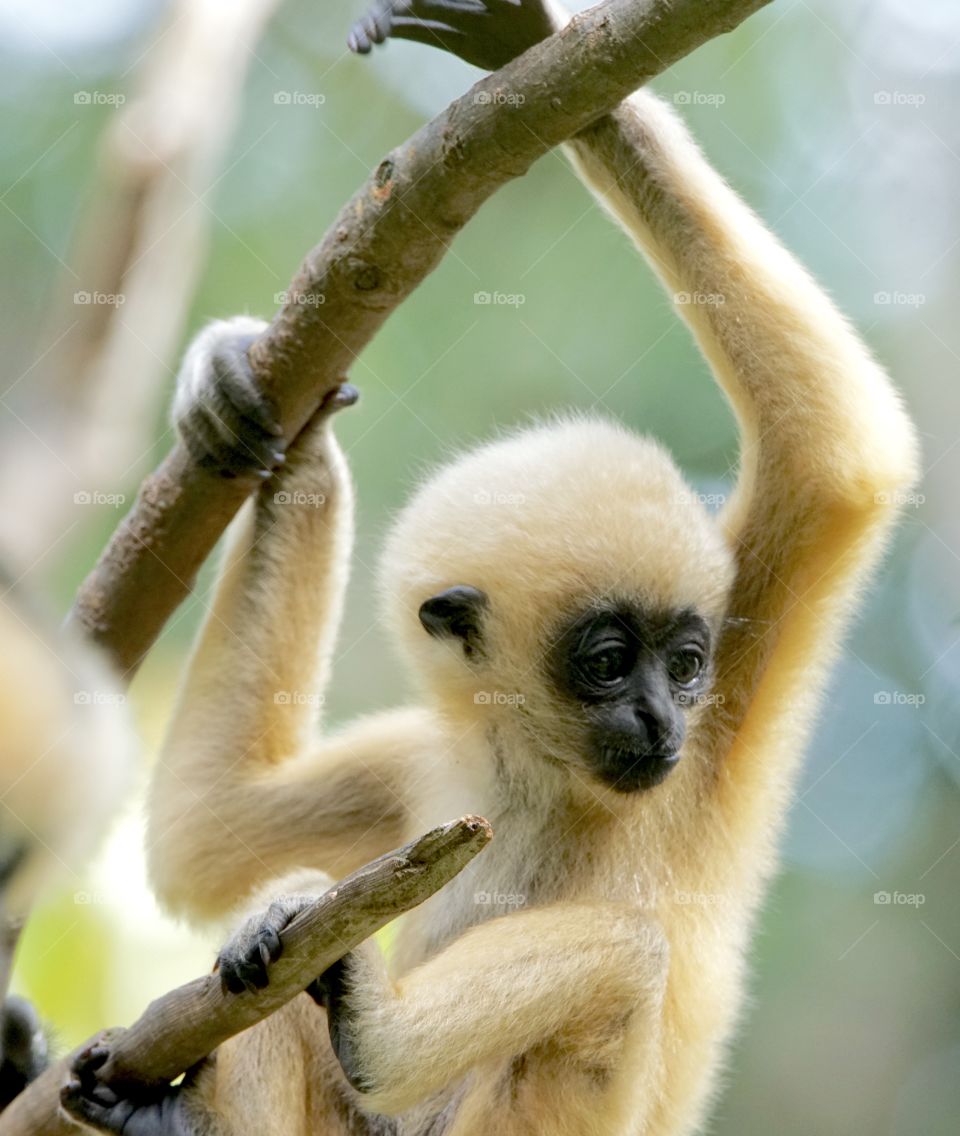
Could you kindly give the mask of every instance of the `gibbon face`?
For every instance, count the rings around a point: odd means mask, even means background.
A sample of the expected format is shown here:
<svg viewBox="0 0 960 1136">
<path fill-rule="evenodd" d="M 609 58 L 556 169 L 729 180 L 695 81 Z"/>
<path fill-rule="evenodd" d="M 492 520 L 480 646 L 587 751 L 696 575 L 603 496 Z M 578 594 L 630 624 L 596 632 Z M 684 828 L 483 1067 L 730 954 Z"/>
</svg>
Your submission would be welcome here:
<svg viewBox="0 0 960 1136">
<path fill-rule="evenodd" d="M 447 716 L 475 723 L 478 718 L 514 751 L 532 752 L 592 783 L 624 794 L 657 786 L 678 763 L 687 725 L 709 683 L 711 653 L 724 613 L 733 570 L 731 556 L 719 530 L 662 447 L 611 422 L 589 419 L 549 423 L 519 432 L 469 453 L 428 480 L 401 514 L 387 542 L 380 573 L 388 617 L 427 692 Z"/>
<path fill-rule="evenodd" d="M 597 780 L 622 793 L 653 787 L 663 781 L 677 763 L 685 733 L 685 710 L 708 683 L 711 633 L 707 622 L 692 610 L 656 616 L 625 603 L 604 605 L 568 623 L 549 655 L 549 669 L 561 697 L 569 701 L 572 714 L 579 710 L 587 727 L 586 758 Z"/>
</svg>

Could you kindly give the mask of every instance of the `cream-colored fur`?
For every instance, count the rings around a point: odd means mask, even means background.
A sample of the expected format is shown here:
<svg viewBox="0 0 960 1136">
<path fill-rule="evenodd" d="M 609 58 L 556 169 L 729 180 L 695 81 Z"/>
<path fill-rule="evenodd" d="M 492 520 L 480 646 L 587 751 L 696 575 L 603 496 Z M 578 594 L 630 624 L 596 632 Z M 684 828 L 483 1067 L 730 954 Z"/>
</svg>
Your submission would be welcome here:
<svg viewBox="0 0 960 1136">
<path fill-rule="evenodd" d="M 79 869 L 113 814 L 130 779 L 132 745 L 120 685 L 94 650 L 69 632 L 54 633 L 8 582 L 0 586 L 0 724 L 0 862 L 11 869 L 0 897 L 0 907 L 7 918 L 20 919 L 43 890 L 54 883 L 80 883 Z"/>
<path fill-rule="evenodd" d="M 340 875 L 435 823 L 469 811 L 490 817 L 496 834 L 492 846 L 443 892 L 402 921 L 390 986 L 359 983 L 353 992 L 360 1065 L 375 1087 L 363 1097 L 347 1087 L 327 1046 L 323 1015 L 305 998 L 227 1045 L 196 1085 L 196 1107 L 212 1106 L 227 1132 L 373 1132 L 571 1136 L 679 1136 L 701 1125 L 741 1000 L 745 951 L 799 761 L 836 647 L 895 521 L 897 493 L 911 485 L 918 469 L 914 430 L 887 378 L 823 293 L 706 163 L 679 120 L 653 96 L 643 92 L 578 137 L 571 148 L 579 172 L 652 262 L 669 292 L 723 298 L 678 305 L 739 417 L 743 439 L 738 492 L 717 520 L 708 517 L 660 446 L 601 419 L 566 419 L 517 433 L 467 455 L 429 480 L 401 515 L 387 544 L 381 578 L 387 616 L 423 689 L 423 707 L 375 716 L 318 742 L 308 740 L 317 716 L 301 699 L 321 692 L 340 612 L 350 545 L 351 494 L 346 469 L 326 424 L 297 441 L 286 470 L 261 491 L 234 529 L 224 577 L 183 689 L 150 799 L 152 877 L 168 905 L 197 919 L 217 915 L 295 867 Z M 682 760 L 664 784 L 643 794 L 620 796 L 592 781 L 582 758 L 583 723 L 560 707 L 540 664 L 566 613 L 587 601 L 626 595 L 656 608 L 696 607 L 718 638 L 713 700 L 692 710 Z M 481 587 L 489 596 L 483 658 L 468 663 L 457 645 L 427 637 L 416 618 L 421 601 L 455 583 Z M 322 493 L 323 505 L 282 506 L 274 494 Z"/>
</svg>

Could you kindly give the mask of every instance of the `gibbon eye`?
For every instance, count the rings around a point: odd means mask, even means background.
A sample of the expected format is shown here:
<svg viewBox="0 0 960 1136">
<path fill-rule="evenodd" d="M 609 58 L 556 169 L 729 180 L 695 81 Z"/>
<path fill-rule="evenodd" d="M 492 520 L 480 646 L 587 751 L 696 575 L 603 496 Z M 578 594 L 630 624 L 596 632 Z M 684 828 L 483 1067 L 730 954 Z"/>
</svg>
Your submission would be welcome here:
<svg viewBox="0 0 960 1136">
<path fill-rule="evenodd" d="M 592 653 L 585 659 L 585 666 L 591 679 L 606 683 L 615 681 L 623 677 L 630 670 L 630 662 L 628 652 L 624 647 L 617 645 L 610 645 Z"/>
<path fill-rule="evenodd" d="M 668 671 L 671 678 L 681 686 L 689 685 L 700 675 L 703 665 L 703 659 L 700 652 L 691 648 L 684 648 L 673 653 L 670 657 L 668 663 Z"/>
</svg>

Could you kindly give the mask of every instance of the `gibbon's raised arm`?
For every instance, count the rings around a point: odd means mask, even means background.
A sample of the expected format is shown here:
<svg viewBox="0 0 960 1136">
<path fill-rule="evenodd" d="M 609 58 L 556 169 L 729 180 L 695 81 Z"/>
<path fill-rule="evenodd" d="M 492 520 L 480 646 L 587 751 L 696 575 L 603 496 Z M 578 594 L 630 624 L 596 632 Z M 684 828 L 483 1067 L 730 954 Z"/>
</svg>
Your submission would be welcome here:
<svg viewBox="0 0 960 1136">
<path fill-rule="evenodd" d="M 715 692 L 721 705 L 715 742 L 728 759 L 722 785 L 735 785 L 738 809 L 749 816 L 736 768 L 743 761 L 779 774 L 774 741 L 783 715 L 809 716 L 844 630 L 851 597 L 877 561 L 896 517 L 898 497 L 917 477 L 917 447 L 913 428 L 889 379 L 823 291 L 708 164 L 676 115 L 653 95 L 642 91 L 576 138 L 569 147 L 581 177 L 634 238 L 672 295 L 734 410 L 741 430 L 740 469 L 736 491 L 720 518 L 736 560 L 730 619 L 718 648 Z M 762 800 L 767 790 L 753 767 L 745 779 Z"/>
<path fill-rule="evenodd" d="M 587 128 L 565 147 L 580 177 L 640 248 L 670 293 L 735 412 L 740 431 L 740 467 L 736 491 L 719 518 L 736 560 L 731 610 L 717 650 L 714 696 L 719 708 L 709 725 L 716 757 L 725 759 L 725 775 L 717 784 L 730 787 L 742 819 L 753 812 L 743 797 L 744 780 L 758 803 L 785 772 L 774 745 L 785 716 L 809 722 L 846 624 L 852 598 L 878 560 L 896 518 L 898 498 L 919 475 L 915 431 L 889 379 L 824 292 L 707 162 L 677 114 L 646 90 Z M 497 0 L 486 0 L 482 12 L 440 0 L 384 0 L 354 28 L 349 45 L 363 54 L 390 35 L 440 47 L 483 67 L 497 68 L 567 23 L 570 15 L 552 0 L 519 0 L 519 13 Z M 787 763 L 792 769 L 804 739 L 791 730 Z M 742 761 L 750 770 L 743 780 L 734 775 Z"/>
<path fill-rule="evenodd" d="M 332 412 L 356 399 L 354 388 L 344 387 L 325 404 L 284 455 L 279 452 L 271 411 L 253 382 L 244 352 L 264 324 L 243 317 L 210 325 L 190 347 L 179 380 L 173 415 L 187 444 L 216 474 L 278 468 L 231 528 L 215 598 L 188 669 L 150 792 L 147 845 L 153 883 L 166 904 L 197 916 L 218 916 L 265 880 L 301 866 L 319 867 L 339 877 L 401 842 L 403 831 L 403 761 L 426 732 L 416 711 L 379 715 L 352 732 L 319 743 L 310 737 L 319 717 L 347 581 L 353 529 L 351 479 L 329 424 Z"/>
</svg>

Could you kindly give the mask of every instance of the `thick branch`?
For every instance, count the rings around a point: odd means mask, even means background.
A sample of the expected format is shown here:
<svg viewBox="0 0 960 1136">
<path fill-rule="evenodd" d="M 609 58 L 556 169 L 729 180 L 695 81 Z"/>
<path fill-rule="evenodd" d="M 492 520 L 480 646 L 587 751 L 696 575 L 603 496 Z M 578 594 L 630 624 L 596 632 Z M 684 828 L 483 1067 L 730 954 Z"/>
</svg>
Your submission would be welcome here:
<svg viewBox="0 0 960 1136">
<path fill-rule="evenodd" d="M 157 998 L 132 1026 L 109 1037 L 110 1056 L 98 1076 L 110 1083 L 166 1084 L 238 1033 L 253 1026 L 281 1008 L 338 959 L 396 917 L 425 900 L 456 875 L 487 844 L 493 833 L 485 819 L 469 816 L 442 826 L 351 874 L 294 919 L 284 934 L 284 952 L 270 968 L 270 986 L 254 995 L 224 993 L 218 975 L 209 974 Z M 67 1075 L 69 1057 L 47 1070 L 0 1115 L 0 1136 L 68 1136 L 78 1129 L 58 1112 L 59 1090 Z"/>
<path fill-rule="evenodd" d="M 711 38 L 734 27 L 769 0 L 607 0 L 481 82 L 387 157 L 341 212 L 321 244 L 308 255 L 292 284 L 290 299 L 250 352 L 255 369 L 276 399 L 288 438 L 295 436 L 326 391 L 334 387 L 386 319 L 438 263 L 453 237 L 497 188 L 526 171 L 535 159 L 613 108 L 632 91 Z M 77 597 L 73 615 L 127 672 L 134 669 L 191 586 L 196 571 L 253 485 L 243 481 L 216 480 L 194 468 L 178 446 L 143 486 L 140 496 Z"/>
</svg>

